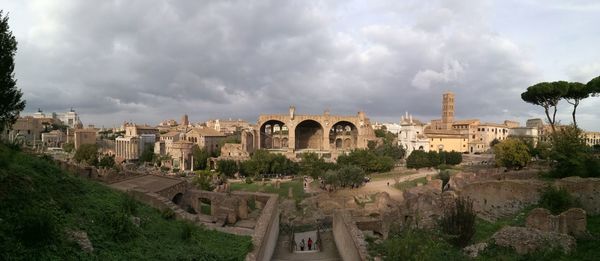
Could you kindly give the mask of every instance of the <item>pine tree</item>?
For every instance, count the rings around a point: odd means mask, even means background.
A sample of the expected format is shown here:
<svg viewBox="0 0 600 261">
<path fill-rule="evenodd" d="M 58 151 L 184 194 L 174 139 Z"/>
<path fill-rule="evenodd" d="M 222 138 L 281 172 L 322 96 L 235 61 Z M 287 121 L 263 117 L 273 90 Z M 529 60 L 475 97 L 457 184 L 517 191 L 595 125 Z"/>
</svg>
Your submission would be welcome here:
<svg viewBox="0 0 600 261">
<path fill-rule="evenodd" d="M 22 98 L 22 92 L 16 86 L 16 79 L 14 79 L 14 57 L 17 50 L 17 42 L 10 29 L 8 23 L 8 16 L 3 15 L 3 11 L 0 11 L 0 132 L 10 128 L 16 121 L 19 115 L 19 112 L 25 108 L 25 102 Z"/>
</svg>

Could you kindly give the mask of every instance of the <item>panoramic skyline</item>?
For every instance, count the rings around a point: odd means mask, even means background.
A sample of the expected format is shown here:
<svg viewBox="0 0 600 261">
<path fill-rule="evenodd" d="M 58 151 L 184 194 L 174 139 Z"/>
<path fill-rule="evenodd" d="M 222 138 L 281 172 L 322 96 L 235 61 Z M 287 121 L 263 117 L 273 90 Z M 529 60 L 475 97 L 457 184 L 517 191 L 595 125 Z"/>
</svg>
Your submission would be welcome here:
<svg viewBox="0 0 600 261">
<path fill-rule="evenodd" d="M 354 114 L 359 110 L 365 111 L 372 120 L 397 121 L 407 111 L 424 121 L 440 117 L 442 92 L 451 91 L 456 94 L 456 115 L 458 119 L 479 118 L 483 121 L 519 120 L 522 125 L 527 118 L 544 117 L 542 108 L 523 103 L 519 94 L 536 82 L 561 80 L 586 82 L 600 74 L 600 53 L 596 50 L 600 37 L 600 4 L 593 1 L 503 1 L 407 1 L 331 2 L 281 1 L 209 1 L 180 3 L 156 1 L 29 1 L 23 2 L 1 1 L 18 42 L 15 73 L 28 104 L 23 114 L 35 112 L 39 107 L 46 112 L 61 112 L 73 107 L 79 112 L 85 124 L 114 126 L 126 121 L 154 124 L 166 119 L 178 119 L 186 112 L 194 122 L 215 118 L 242 118 L 254 122 L 260 113 L 286 113 L 288 106 L 295 105 L 299 113 L 321 113 L 326 109 L 339 114 Z M 599 97 L 584 100 L 578 111 L 578 123 L 586 130 L 600 130 Z M 558 119 L 570 124 L 570 106 L 565 103 L 560 105 Z"/>
</svg>

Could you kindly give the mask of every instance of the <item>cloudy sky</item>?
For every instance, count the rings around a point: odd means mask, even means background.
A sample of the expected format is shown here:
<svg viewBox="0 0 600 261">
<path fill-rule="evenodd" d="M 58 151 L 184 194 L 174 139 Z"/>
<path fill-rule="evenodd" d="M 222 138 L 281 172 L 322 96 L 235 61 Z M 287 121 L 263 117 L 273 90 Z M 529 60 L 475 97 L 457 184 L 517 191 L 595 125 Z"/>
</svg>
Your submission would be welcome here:
<svg viewBox="0 0 600 261">
<path fill-rule="evenodd" d="M 295 105 L 299 113 L 321 113 L 326 109 L 338 114 L 353 114 L 363 109 L 372 120 L 397 121 L 406 110 L 424 121 L 439 117 L 441 96 L 445 90 L 456 93 L 457 118 L 479 118 L 483 121 L 519 120 L 523 123 L 527 118 L 544 116 L 542 109 L 522 102 L 519 95 L 528 86 L 541 81 L 564 80 L 586 82 L 600 74 L 600 5 L 599 1 L 525 0 L 484 1 L 480 0 L 416 1 L 381 0 L 359 1 L 205 0 L 201 1 L 127 0 L 97 1 L 62 0 L 30 1 L 0 0 L 1 8 L 9 14 L 11 27 L 19 43 L 16 61 L 16 77 L 27 101 L 26 113 L 31 113 L 40 108 L 45 111 L 65 111 L 74 106 L 86 124 L 114 126 L 126 120 L 152 124 L 187 113 L 193 122 L 216 118 L 243 118 L 254 122 L 260 113 L 285 113 L 290 105 Z M 600 97 L 584 101 L 579 110 L 579 121 L 585 129 L 600 131 Z M 570 123 L 568 104 L 561 104 L 559 118 L 564 123 Z"/>
</svg>

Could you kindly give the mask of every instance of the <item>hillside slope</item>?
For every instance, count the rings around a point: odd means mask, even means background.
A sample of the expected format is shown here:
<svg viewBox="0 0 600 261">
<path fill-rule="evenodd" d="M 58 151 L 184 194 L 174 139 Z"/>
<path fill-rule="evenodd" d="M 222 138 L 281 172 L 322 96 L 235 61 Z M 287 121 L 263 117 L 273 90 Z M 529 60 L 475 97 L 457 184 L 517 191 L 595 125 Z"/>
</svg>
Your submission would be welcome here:
<svg viewBox="0 0 600 261">
<path fill-rule="evenodd" d="M 0 143 L 0 260 L 194 260 L 243 260 L 247 252 L 251 250 L 252 245 L 250 237 L 242 237 L 205 229 L 186 223 L 169 219 L 169 215 L 139 203 L 122 193 L 115 191 L 97 183 L 74 177 L 60 170 L 48 160 L 16 151 Z M 86 251 L 70 236 L 75 232 L 86 232 L 94 251 Z"/>
</svg>

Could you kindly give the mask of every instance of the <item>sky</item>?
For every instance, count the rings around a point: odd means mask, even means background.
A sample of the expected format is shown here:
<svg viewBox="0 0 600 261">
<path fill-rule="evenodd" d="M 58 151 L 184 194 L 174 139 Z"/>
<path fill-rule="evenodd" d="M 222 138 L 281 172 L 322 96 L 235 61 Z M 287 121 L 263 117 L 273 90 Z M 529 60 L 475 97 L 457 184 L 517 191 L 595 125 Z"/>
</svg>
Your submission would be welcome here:
<svg viewBox="0 0 600 261">
<path fill-rule="evenodd" d="M 566 80 L 586 83 L 600 74 L 600 2 L 592 0 L 504 0 L 500 1 L 472 0 L 397 1 L 393 0 L 349 1 L 215 0 L 194 1 L 134 0 L 32 0 L 26 1 L 0 0 L 0 6 L 9 17 L 9 23 L 18 43 L 15 76 L 27 102 L 24 114 L 33 113 L 39 108 L 46 112 L 64 112 L 73 106 L 85 124 L 112 127 L 127 121 L 155 124 L 167 119 L 180 119 L 185 112 L 193 123 L 216 118 L 239 118 L 255 122 L 259 114 L 286 113 L 290 105 L 294 105 L 298 114 L 320 114 L 329 109 L 332 114 L 352 115 L 364 110 L 371 121 L 398 122 L 405 111 L 424 121 L 440 118 L 442 93 L 450 91 L 456 94 L 456 119 L 478 118 L 483 122 L 519 121 L 524 125 L 526 118 L 544 118 L 543 108 L 524 103 L 519 96 L 528 86 L 544 81 Z M 583 129 L 600 131 L 600 96 L 583 101 L 578 110 L 578 123 Z M 557 118 L 563 123 L 570 123 L 570 104 L 560 103 Z"/>
</svg>

